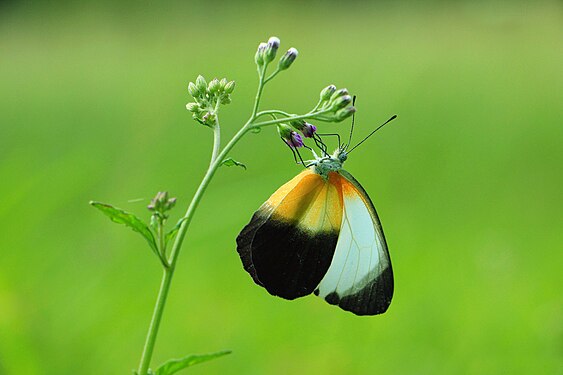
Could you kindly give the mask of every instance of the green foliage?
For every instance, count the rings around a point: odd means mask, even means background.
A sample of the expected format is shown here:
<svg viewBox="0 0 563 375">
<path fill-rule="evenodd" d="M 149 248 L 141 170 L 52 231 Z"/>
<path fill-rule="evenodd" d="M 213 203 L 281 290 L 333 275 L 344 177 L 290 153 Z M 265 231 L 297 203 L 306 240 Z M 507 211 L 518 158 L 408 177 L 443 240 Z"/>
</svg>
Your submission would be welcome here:
<svg viewBox="0 0 563 375">
<path fill-rule="evenodd" d="M 145 238 L 153 252 L 159 257 L 161 256 L 154 236 L 148 225 L 133 214 L 108 204 L 94 201 L 88 203 L 99 210 L 107 216 L 114 222 L 119 224 L 123 224 L 140 234 Z"/>
<path fill-rule="evenodd" d="M 221 165 L 230 166 L 238 166 L 244 168 L 245 170 L 247 169 L 246 165 L 233 159 L 229 157 L 222 161 Z"/>
<path fill-rule="evenodd" d="M 185 218 L 181 218 L 172 229 L 166 233 L 165 238 L 165 244 L 166 246 L 175 239 L 176 236 L 182 224 L 185 220 Z"/>
<path fill-rule="evenodd" d="M 171 375 L 176 373 L 181 370 L 194 365 L 215 359 L 226 355 L 232 352 L 229 350 L 214 353 L 199 355 L 189 355 L 180 359 L 175 359 L 169 360 L 160 366 L 153 375 Z"/>
</svg>

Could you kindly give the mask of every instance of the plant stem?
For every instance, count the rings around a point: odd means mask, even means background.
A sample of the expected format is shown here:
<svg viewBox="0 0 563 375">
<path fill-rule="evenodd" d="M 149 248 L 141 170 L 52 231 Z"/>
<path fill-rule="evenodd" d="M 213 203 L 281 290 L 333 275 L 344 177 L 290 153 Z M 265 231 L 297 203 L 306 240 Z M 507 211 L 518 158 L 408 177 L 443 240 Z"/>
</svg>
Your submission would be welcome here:
<svg viewBox="0 0 563 375">
<path fill-rule="evenodd" d="M 292 115 L 284 111 L 278 110 L 265 110 L 267 111 L 262 111 L 257 113 L 256 116 L 256 118 L 266 115 L 279 114 L 283 115 L 284 116 L 289 117 Z"/>
<path fill-rule="evenodd" d="M 213 128 L 214 134 L 214 141 L 211 159 L 208 169 L 192 199 L 179 229 L 166 265 L 163 269 L 163 275 L 156 303 L 151 320 L 139 366 L 138 375 L 147 375 L 165 305 L 178 258 L 186 233 L 196 210 L 205 192 L 215 173 L 231 150 L 246 133 L 253 128 L 284 122 L 290 120 L 307 118 L 324 113 L 325 111 L 311 112 L 305 115 L 291 117 L 290 115 L 282 111 L 265 111 L 258 114 L 258 109 L 265 82 L 264 77 L 267 66 L 263 66 L 259 73 L 259 82 L 252 113 L 249 119 L 225 146 L 221 151 L 220 146 L 220 127 L 218 117 Z M 258 116 L 274 113 L 282 113 L 288 117 L 258 123 L 254 123 Z M 275 77 L 276 71 L 268 80 Z"/>
<path fill-rule="evenodd" d="M 262 70 L 258 69 L 259 77 L 259 82 L 254 105 L 251 117 L 249 121 L 253 121 L 256 117 L 263 88 L 265 83 L 264 81 L 264 77 L 267 66 L 267 64 L 263 64 Z"/>
<path fill-rule="evenodd" d="M 280 118 L 273 120 L 265 121 L 257 123 L 252 124 L 249 128 L 256 128 L 290 121 L 292 120 L 303 119 L 311 118 L 327 112 L 329 112 L 329 110 L 322 110 L 324 111 L 312 112 L 303 115 L 293 116 L 284 118 Z"/>
<path fill-rule="evenodd" d="M 214 138 L 213 149 L 211 158 L 210 163 L 210 167 L 211 167 L 217 158 L 220 150 L 220 127 L 218 118 L 217 117 L 216 122 L 216 123 L 213 129 L 214 134 Z"/>
<path fill-rule="evenodd" d="M 204 177 L 195 193 L 183 219 L 171 251 L 168 261 L 168 267 L 164 269 L 164 272 L 158 296 L 146 339 L 138 371 L 138 375 L 147 375 L 158 332 L 171 282 L 179 254 L 189 225 L 205 191 L 217 170 L 230 151 L 243 136 L 247 133 L 250 128 L 250 124 L 255 120 L 259 102 L 261 96 L 264 83 L 263 78 L 264 71 L 261 72 L 259 84 L 252 116 L 240 130 L 235 135 L 220 152 L 220 127 L 218 118 L 213 129 L 214 133 L 214 142 L 210 165 Z"/>
<path fill-rule="evenodd" d="M 179 230 L 168 262 L 169 266 L 164 272 L 156 304 L 151 321 L 144 348 L 138 373 L 140 375 L 147 375 L 149 366 L 166 300 L 177 261 L 183 241 L 196 209 L 200 202 L 205 191 L 216 171 L 229 152 L 235 145 L 246 133 L 249 129 L 250 119 L 236 134 L 212 162 L 197 190 L 188 208 L 182 224 Z M 219 137 L 215 137 L 216 142 Z"/>
<path fill-rule="evenodd" d="M 150 324 L 149 329 L 145 343 L 138 372 L 138 374 L 146 375 L 148 371 L 159 327 L 166 301 L 174 270 L 173 266 L 167 268 L 163 268 L 163 274 L 159 292 Z"/>
</svg>

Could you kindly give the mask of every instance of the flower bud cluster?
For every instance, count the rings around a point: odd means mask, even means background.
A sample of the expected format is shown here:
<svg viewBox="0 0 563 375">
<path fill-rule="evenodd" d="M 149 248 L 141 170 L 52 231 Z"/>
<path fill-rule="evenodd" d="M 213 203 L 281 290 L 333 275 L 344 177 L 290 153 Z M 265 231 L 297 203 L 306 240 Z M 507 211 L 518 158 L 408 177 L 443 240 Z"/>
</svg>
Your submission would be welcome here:
<svg viewBox="0 0 563 375">
<path fill-rule="evenodd" d="M 262 67 L 272 62 L 275 58 L 280 45 L 280 39 L 274 36 L 270 38 L 267 43 L 263 42 L 259 44 L 257 51 L 255 55 L 255 62 L 258 67 Z M 288 69 L 298 56 L 298 50 L 292 47 L 282 56 L 278 62 L 278 70 L 284 70 Z"/>
<path fill-rule="evenodd" d="M 278 132 L 280 136 L 288 146 L 294 149 L 296 148 L 303 147 L 303 142 L 302 138 L 292 126 L 282 123 L 277 125 Z"/>
<path fill-rule="evenodd" d="M 171 210 L 175 206 L 176 202 L 176 198 L 169 198 L 168 192 L 158 192 L 147 207 L 149 210 L 162 215 L 167 211 Z"/>
<path fill-rule="evenodd" d="M 335 122 L 340 122 L 355 113 L 356 108 L 352 105 L 353 99 L 346 88 L 338 89 L 333 85 L 329 85 L 321 91 L 319 109 L 328 111 L 328 116 Z"/>
<path fill-rule="evenodd" d="M 191 102 L 186 105 L 187 110 L 191 112 L 194 119 L 205 125 L 212 126 L 215 124 L 216 116 L 216 111 L 219 104 L 227 104 L 231 103 L 231 94 L 234 90 L 235 86 L 235 81 L 229 81 L 225 78 L 219 80 L 215 78 L 208 83 L 202 75 L 198 75 L 195 83 L 191 81 L 188 85 L 188 93 L 194 98 L 195 102 Z"/>
</svg>

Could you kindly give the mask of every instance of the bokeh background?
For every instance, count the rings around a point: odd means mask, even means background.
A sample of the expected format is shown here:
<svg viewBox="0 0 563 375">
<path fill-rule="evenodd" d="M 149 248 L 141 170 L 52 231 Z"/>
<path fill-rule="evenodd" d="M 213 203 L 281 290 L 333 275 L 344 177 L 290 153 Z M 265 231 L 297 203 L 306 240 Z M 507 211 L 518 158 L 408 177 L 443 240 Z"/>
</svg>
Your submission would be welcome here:
<svg viewBox="0 0 563 375">
<path fill-rule="evenodd" d="M 0 10 L 0 374 L 128 374 L 137 366 L 160 278 L 160 268 L 140 236 L 112 223 L 86 204 L 91 199 L 109 202 L 149 218 L 145 206 L 157 190 L 168 190 L 179 199 L 178 219 L 208 166 L 211 132 L 192 121 L 184 106 L 189 101 L 186 84 L 200 74 L 237 80 L 234 102 L 221 112 L 225 140 L 248 118 L 257 82 L 253 57 L 257 44 L 274 34 L 282 39 L 282 51 L 294 45 L 300 52 L 297 62 L 268 86 L 262 106 L 298 113 L 309 110 L 327 83 L 345 87 L 358 96 L 356 140 L 396 112 L 399 118 L 355 152 L 345 166 L 362 182 L 376 204 L 387 235 L 396 278 L 395 298 L 388 313 L 375 317 L 355 317 L 312 296 L 291 302 L 269 296 L 243 270 L 235 248 L 235 237 L 257 207 L 279 186 L 300 171 L 272 128 L 244 139 L 231 154 L 249 168 L 222 168 L 211 185 L 191 227 L 177 270 L 152 364 L 174 357 L 231 348 L 234 354 L 190 369 L 191 374 L 563 374 L 562 225 L 563 7 L 560 1 L 484 2 L 217 2 L 140 3 L 124 1 L 42 3 L 3 1 Z M 349 123 L 319 125 L 323 131 L 348 132 Z"/>
</svg>

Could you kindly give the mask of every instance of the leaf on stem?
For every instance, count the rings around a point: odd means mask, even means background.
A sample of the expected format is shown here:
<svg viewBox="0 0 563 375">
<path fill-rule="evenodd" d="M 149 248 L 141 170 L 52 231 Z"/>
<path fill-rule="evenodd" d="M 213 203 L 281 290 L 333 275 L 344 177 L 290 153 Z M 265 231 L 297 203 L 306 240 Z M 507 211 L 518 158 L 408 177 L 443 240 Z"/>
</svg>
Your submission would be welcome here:
<svg viewBox="0 0 563 375">
<path fill-rule="evenodd" d="M 183 218 L 181 218 L 177 223 L 165 236 L 165 242 L 166 248 L 170 242 L 174 240 L 182 224 L 186 219 L 185 217 Z"/>
<path fill-rule="evenodd" d="M 146 224 L 133 214 L 107 204 L 99 202 L 91 201 L 90 204 L 98 209 L 116 223 L 123 224 L 129 227 L 133 230 L 141 234 L 147 241 L 155 254 L 160 257 L 160 256 L 154 235 Z"/>
<path fill-rule="evenodd" d="M 244 168 L 246 171 L 247 167 L 244 164 L 237 161 L 232 158 L 226 158 L 221 164 L 221 165 L 232 166 L 238 166 Z"/>
<path fill-rule="evenodd" d="M 229 350 L 214 353 L 199 355 L 189 355 L 180 359 L 173 359 L 166 362 L 159 367 L 154 374 L 157 375 L 170 375 L 190 366 L 211 360 L 212 360 L 231 353 L 231 351 Z"/>
</svg>

